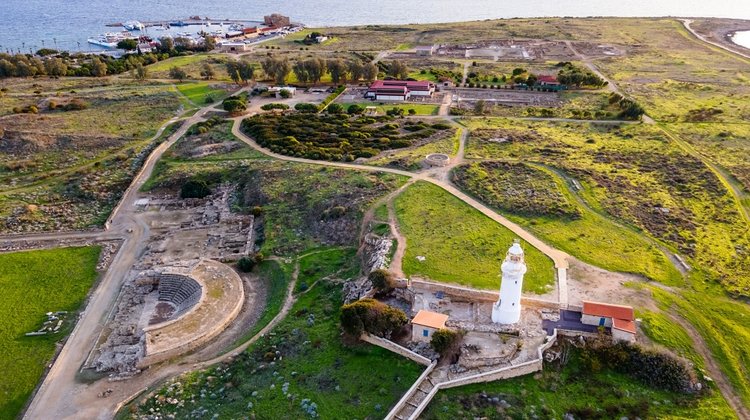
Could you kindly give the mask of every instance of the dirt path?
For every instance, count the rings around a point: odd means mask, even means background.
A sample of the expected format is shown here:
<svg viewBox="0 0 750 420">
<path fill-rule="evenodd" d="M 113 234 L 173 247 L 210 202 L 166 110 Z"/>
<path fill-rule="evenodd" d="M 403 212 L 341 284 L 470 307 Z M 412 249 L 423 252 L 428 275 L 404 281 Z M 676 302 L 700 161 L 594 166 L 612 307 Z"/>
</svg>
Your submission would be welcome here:
<svg viewBox="0 0 750 420">
<path fill-rule="evenodd" d="M 717 363 L 714 359 L 712 353 L 701 335 L 691 324 L 681 317 L 673 313 L 666 313 L 670 318 L 682 326 L 686 331 L 693 341 L 695 349 L 698 351 L 706 362 L 706 369 L 728 403 L 740 419 L 750 419 L 750 409 L 744 405 L 743 401 L 736 393 L 730 382 Z"/>
<path fill-rule="evenodd" d="M 396 241 L 396 249 L 392 258 L 389 268 L 397 277 L 401 278 L 405 277 L 402 266 L 403 266 L 403 259 L 407 245 L 406 238 L 401 234 L 398 221 L 396 217 L 396 213 L 394 205 L 395 198 L 405 191 L 405 190 L 416 181 L 412 179 L 397 190 L 393 192 L 387 197 L 386 204 L 388 211 L 388 219 L 391 234 Z"/>
</svg>

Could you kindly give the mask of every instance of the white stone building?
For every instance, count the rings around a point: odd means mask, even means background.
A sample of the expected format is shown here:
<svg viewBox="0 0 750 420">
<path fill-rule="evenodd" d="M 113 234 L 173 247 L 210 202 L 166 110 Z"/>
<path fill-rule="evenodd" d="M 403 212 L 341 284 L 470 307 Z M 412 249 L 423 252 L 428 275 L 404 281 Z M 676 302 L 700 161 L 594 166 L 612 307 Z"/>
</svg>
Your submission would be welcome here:
<svg viewBox="0 0 750 420">
<path fill-rule="evenodd" d="M 430 342 L 435 331 L 445 328 L 446 322 L 450 316 L 425 310 L 420 310 L 412 321 L 412 341 L 417 342 Z"/>
</svg>

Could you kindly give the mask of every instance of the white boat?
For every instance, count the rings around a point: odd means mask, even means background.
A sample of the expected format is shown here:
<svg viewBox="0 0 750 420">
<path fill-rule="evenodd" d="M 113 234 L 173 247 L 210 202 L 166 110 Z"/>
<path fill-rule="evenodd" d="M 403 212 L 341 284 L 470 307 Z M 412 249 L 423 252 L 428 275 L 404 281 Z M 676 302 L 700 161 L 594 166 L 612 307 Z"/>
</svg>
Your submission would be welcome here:
<svg viewBox="0 0 750 420">
<path fill-rule="evenodd" d="M 125 22 L 123 25 L 124 28 L 129 31 L 140 31 L 144 30 L 145 26 L 140 22 L 136 20 L 130 20 L 132 21 Z"/>
<path fill-rule="evenodd" d="M 87 42 L 93 45 L 101 46 L 106 48 L 115 49 L 120 41 L 128 39 L 138 39 L 127 31 L 117 33 L 113 32 L 109 32 L 102 35 L 96 37 L 88 38 Z"/>
</svg>

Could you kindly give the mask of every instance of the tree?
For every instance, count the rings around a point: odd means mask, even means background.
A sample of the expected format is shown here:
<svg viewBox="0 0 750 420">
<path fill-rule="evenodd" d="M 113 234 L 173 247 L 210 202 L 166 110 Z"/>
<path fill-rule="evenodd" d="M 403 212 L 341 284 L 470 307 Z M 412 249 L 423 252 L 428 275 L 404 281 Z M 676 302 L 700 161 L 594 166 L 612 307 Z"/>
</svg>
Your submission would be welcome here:
<svg viewBox="0 0 750 420">
<path fill-rule="evenodd" d="M 126 39 L 122 40 L 117 43 L 117 47 L 118 49 L 122 49 L 128 51 L 136 50 L 138 46 L 138 44 L 137 40 L 133 39 Z"/>
<path fill-rule="evenodd" d="M 47 75 L 53 77 L 65 76 L 67 73 L 67 66 L 64 61 L 60 58 L 48 58 L 44 63 L 44 68 Z"/>
<path fill-rule="evenodd" d="M 159 51 L 163 53 L 171 54 L 171 53 L 174 49 L 174 40 L 170 37 L 164 37 L 159 39 L 160 46 L 159 47 Z"/>
<path fill-rule="evenodd" d="M 389 338 L 392 333 L 400 329 L 407 324 L 408 320 L 404 312 L 373 299 L 364 299 L 342 306 L 340 320 L 345 332 L 349 334 L 357 337 L 365 332 L 378 336 Z"/>
<path fill-rule="evenodd" d="M 349 73 L 351 80 L 356 82 L 362 78 L 364 73 L 364 66 L 360 63 L 356 61 L 349 61 L 347 64 L 347 69 Z"/>
<path fill-rule="evenodd" d="M 246 84 L 250 81 L 254 79 L 254 75 L 255 69 L 253 64 L 245 60 L 229 60 L 226 64 L 227 73 L 234 82 L 238 84 L 242 83 Z"/>
<path fill-rule="evenodd" d="M 223 109 L 231 114 L 235 114 L 244 111 L 247 107 L 247 103 L 246 99 L 242 96 L 231 96 L 227 98 L 222 102 Z"/>
<path fill-rule="evenodd" d="M 16 75 L 16 66 L 10 61 L 4 58 L 0 60 L 0 77 L 12 77 Z"/>
<path fill-rule="evenodd" d="M 145 80 L 148 76 L 148 69 L 141 64 L 139 62 L 133 70 L 133 76 L 138 80 Z"/>
<path fill-rule="evenodd" d="M 373 63 L 367 63 L 363 68 L 363 75 L 366 81 L 371 82 L 378 78 L 379 69 L 377 65 Z"/>
<path fill-rule="evenodd" d="M 213 68 L 210 63 L 206 62 L 202 66 L 200 73 L 201 77 L 202 77 L 206 80 L 210 80 L 214 78 L 215 76 L 215 72 Z"/>
<path fill-rule="evenodd" d="M 531 87 L 535 85 L 537 85 L 536 84 L 538 80 L 537 76 L 533 74 L 529 74 L 529 75 L 526 80 L 526 84 Z"/>
<path fill-rule="evenodd" d="M 332 103 L 326 108 L 326 112 L 332 114 L 340 114 L 344 112 L 344 109 L 342 105 L 338 103 Z"/>
<path fill-rule="evenodd" d="M 399 60 L 393 60 L 388 68 L 387 74 L 392 77 L 402 79 L 406 79 L 409 73 L 408 69 L 405 63 Z"/>
<path fill-rule="evenodd" d="M 203 198 L 211 194 L 211 191 L 206 182 L 201 180 L 188 180 L 181 188 L 180 196 L 184 199 L 187 198 Z"/>
<path fill-rule="evenodd" d="M 255 265 L 255 261 L 254 259 L 249 257 L 250 256 L 244 256 L 239 259 L 237 263 L 237 268 L 241 271 L 246 273 L 252 271 Z"/>
<path fill-rule="evenodd" d="M 271 57 L 269 57 L 260 64 L 263 70 L 269 77 L 273 78 L 276 84 L 283 85 L 287 77 L 291 70 L 291 65 L 287 59 L 278 59 Z"/>
<path fill-rule="evenodd" d="M 170 68 L 169 73 L 169 77 L 173 79 L 175 79 L 181 82 L 188 77 L 185 71 L 178 67 L 174 66 Z"/>
<path fill-rule="evenodd" d="M 462 333 L 447 329 L 440 329 L 433 333 L 430 343 L 434 350 L 443 357 L 448 357 L 457 353 L 460 348 L 461 339 L 463 335 Z"/>
<path fill-rule="evenodd" d="M 523 68 L 514 68 L 512 72 L 512 76 L 517 76 L 526 73 L 526 70 Z"/>
<path fill-rule="evenodd" d="M 478 115 L 482 115 L 485 113 L 486 109 L 486 102 L 483 100 L 478 100 L 475 104 L 474 109 L 474 113 Z"/>
<path fill-rule="evenodd" d="M 304 61 L 298 61 L 293 65 L 292 69 L 298 82 L 303 83 L 307 83 L 310 79 L 308 72 L 307 66 L 305 65 Z"/>
<path fill-rule="evenodd" d="M 365 109 L 361 106 L 357 104 L 351 104 L 347 110 L 348 115 L 358 115 L 363 113 Z"/>
<path fill-rule="evenodd" d="M 334 60 L 328 60 L 327 65 L 328 71 L 331 76 L 332 82 L 337 84 L 346 79 L 347 75 L 347 66 L 342 59 L 336 59 Z"/>
<path fill-rule="evenodd" d="M 389 292 L 394 289 L 395 285 L 395 280 L 392 274 L 388 270 L 382 269 L 372 270 L 368 276 L 368 280 L 372 283 L 373 286 L 378 292 L 385 293 Z"/>
<path fill-rule="evenodd" d="M 94 57 L 91 62 L 91 74 L 96 77 L 104 77 L 107 73 L 107 65 L 98 57 Z"/>
<path fill-rule="evenodd" d="M 209 35 L 204 35 L 203 40 L 203 46 L 206 52 L 207 51 L 211 51 L 215 49 L 216 47 L 216 41 L 214 37 Z"/>
</svg>

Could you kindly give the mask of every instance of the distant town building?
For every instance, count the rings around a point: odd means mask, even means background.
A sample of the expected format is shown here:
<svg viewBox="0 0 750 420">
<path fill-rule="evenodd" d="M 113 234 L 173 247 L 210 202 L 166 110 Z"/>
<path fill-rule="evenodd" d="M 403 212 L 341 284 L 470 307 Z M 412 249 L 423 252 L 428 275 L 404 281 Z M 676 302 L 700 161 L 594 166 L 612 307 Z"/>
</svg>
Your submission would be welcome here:
<svg viewBox="0 0 750 420">
<path fill-rule="evenodd" d="M 243 42 L 226 42 L 219 45 L 220 52 L 231 53 L 235 53 L 249 51 L 252 46 Z"/>
<path fill-rule="evenodd" d="M 412 341 L 417 342 L 419 341 L 426 342 L 430 341 L 435 331 L 444 328 L 449 316 L 442 314 L 425 310 L 420 310 L 412 321 Z"/>
<path fill-rule="evenodd" d="M 431 45 L 427 46 L 417 46 L 415 49 L 416 51 L 416 55 L 421 56 L 432 56 L 434 53 L 436 49 L 436 45 Z"/>
<path fill-rule="evenodd" d="M 432 96 L 435 91 L 435 84 L 429 81 L 413 81 L 391 80 L 377 80 L 371 84 L 364 97 L 380 101 L 403 101 L 407 100 L 412 96 Z"/>
<path fill-rule="evenodd" d="M 629 306 L 616 305 L 604 303 L 588 301 L 584 301 L 583 306 L 581 322 L 585 324 L 611 328 L 613 340 L 622 341 L 634 342 L 636 337 L 636 328 L 633 308 Z"/>
<path fill-rule="evenodd" d="M 501 264 L 501 270 L 502 276 L 499 300 L 493 304 L 492 315 L 492 322 L 502 324 L 512 324 L 516 323 L 520 320 L 521 312 L 521 298 L 524 274 L 526 273 L 527 269 L 524 259 L 524 252 L 517 240 L 509 249 L 506 255 L 505 261 Z"/>
<path fill-rule="evenodd" d="M 537 84 L 538 84 L 542 86 L 557 86 L 561 85 L 556 76 L 552 75 L 539 75 L 537 78 Z"/>
<path fill-rule="evenodd" d="M 315 37 L 315 42 L 319 44 L 321 44 L 329 40 L 329 37 L 324 35 L 320 35 L 320 36 Z"/>
<path fill-rule="evenodd" d="M 264 21 L 265 25 L 270 26 L 275 28 L 279 28 L 283 27 L 290 26 L 291 22 L 289 17 L 276 13 L 270 15 L 264 16 Z"/>
</svg>

